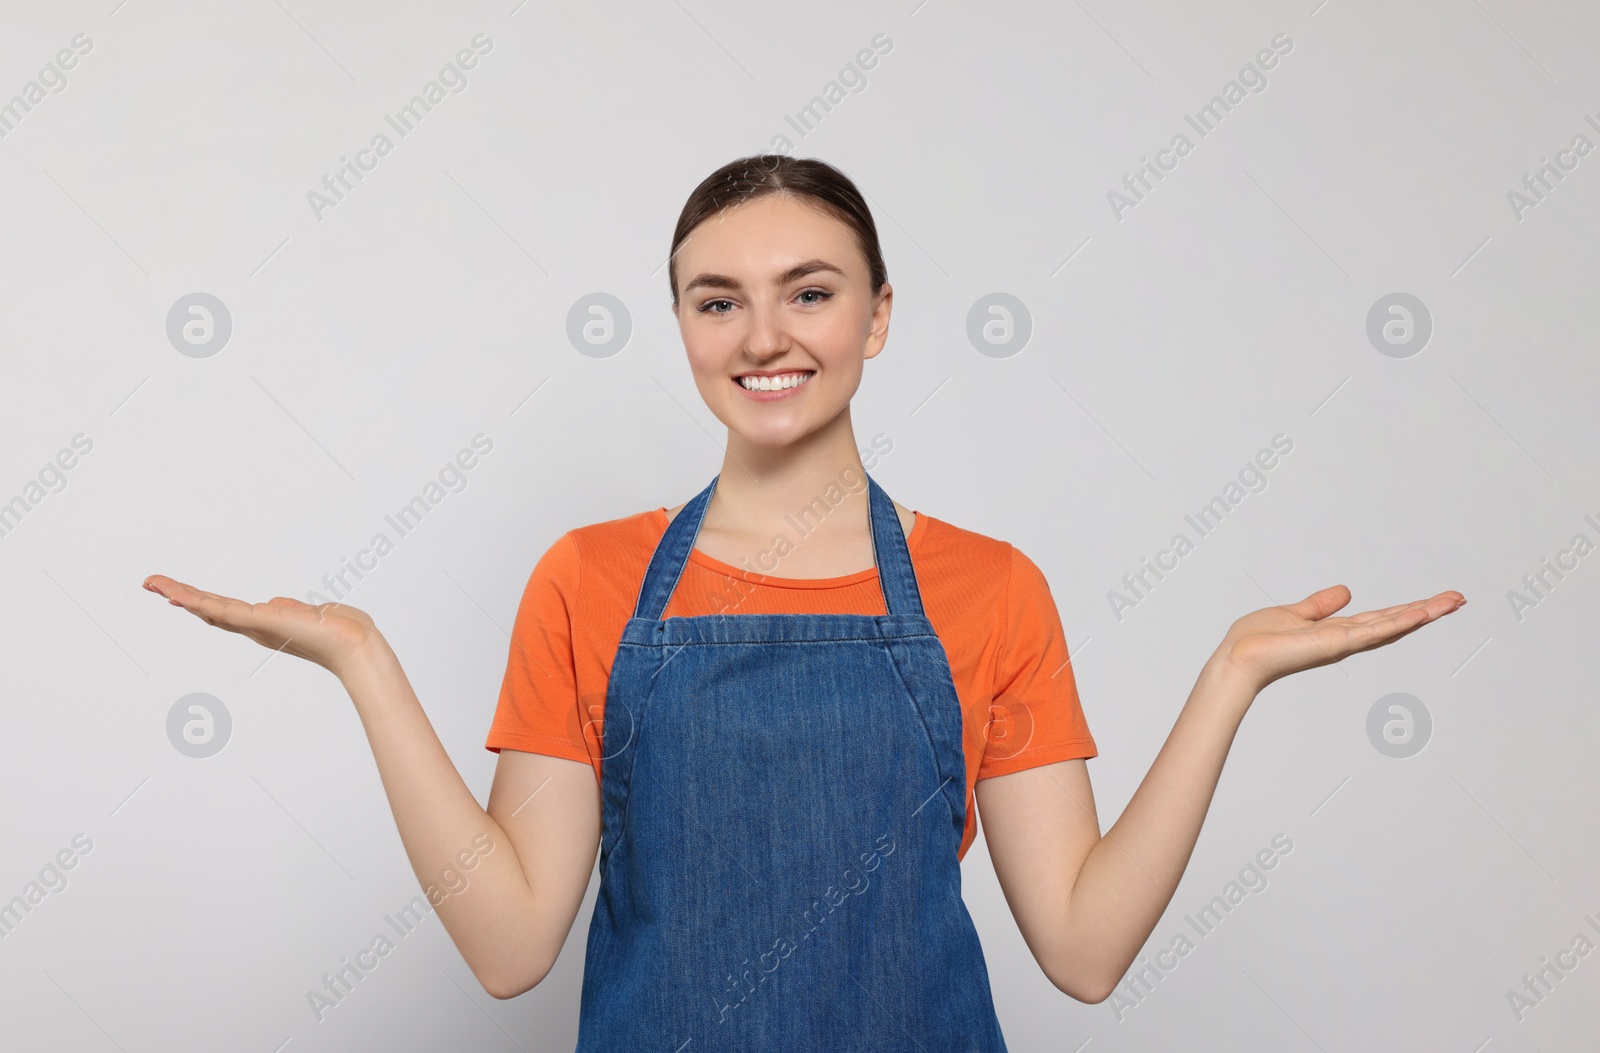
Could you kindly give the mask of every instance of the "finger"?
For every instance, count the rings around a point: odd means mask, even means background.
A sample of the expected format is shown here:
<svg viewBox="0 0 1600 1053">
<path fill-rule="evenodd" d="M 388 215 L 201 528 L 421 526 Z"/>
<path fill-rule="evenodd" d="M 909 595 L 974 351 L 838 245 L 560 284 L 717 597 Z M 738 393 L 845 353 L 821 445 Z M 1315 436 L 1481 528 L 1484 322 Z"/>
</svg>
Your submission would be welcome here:
<svg viewBox="0 0 1600 1053">
<path fill-rule="evenodd" d="M 171 598 L 171 592 L 181 584 L 164 575 L 150 575 L 141 583 L 143 588 L 163 597 L 173 604 L 178 605 L 176 601 Z"/>
<path fill-rule="evenodd" d="M 1388 617 L 1358 626 L 1352 625 L 1350 630 L 1354 636 L 1355 646 L 1352 653 L 1369 650 L 1392 642 L 1412 632 L 1448 611 L 1436 614 L 1424 606 L 1407 607 Z"/>
<path fill-rule="evenodd" d="M 1431 597 L 1350 616 L 1349 621 L 1361 624 L 1369 623 L 1413 608 L 1424 607 L 1439 614 L 1448 613 L 1458 608 L 1466 602 L 1464 596 L 1453 590 L 1448 590 Z"/>
<path fill-rule="evenodd" d="M 175 587 L 170 590 L 169 601 L 182 607 L 210 625 L 239 633 L 248 633 L 261 629 L 261 619 L 254 605 L 245 601 L 197 589 L 191 586 L 174 582 Z"/>
<path fill-rule="evenodd" d="M 1367 624 L 1393 615 L 1429 602 L 1428 600 L 1418 600 L 1381 609 L 1377 609 L 1350 616 L 1350 621 L 1359 624 Z"/>
<path fill-rule="evenodd" d="M 224 598 L 217 594 L 207 592 L 189 584 L 161 575 L 153 575 L 144 582 L 145 589 L 161 595 L 175 605 L 184 605 L 185 600 L 192 596 L 202 596 L 220 599 Z"/>
<path fill-rule="evenodd" d="M 196 597 L 182 604 L 186 609 L 210 625 L 241 633 L 253 630 L 255 626 L 250 624 L 253 605 L 240 600 L 207 594 Z"/>
<path fill-rule="evenodd" d="M 1283 609 L 1296 616 L 1311 621 L 1318 621 L 1347 605 L 1351 598 L 1348 588 L 1343 585 L 1335 585 L 1320 590 L 1293 604 L 1284 605 Z"/>
<path fill-rule="evenodd" d="M 169 601 L 182 607 L 213 624 L 221 624 L 210 619 L 220 612 L 228 614 L 224 628 L 237 627 L 239 631 L 260 628 L 260 624 L 249 624 L 242 620 L 251 615 L 264 614 L 273 604 L 255 604 L 232 597 L 208 591 L 183 583 L 173 581 Z M 278 607 L 298 602 L 287 600 Z"/>
</svg>

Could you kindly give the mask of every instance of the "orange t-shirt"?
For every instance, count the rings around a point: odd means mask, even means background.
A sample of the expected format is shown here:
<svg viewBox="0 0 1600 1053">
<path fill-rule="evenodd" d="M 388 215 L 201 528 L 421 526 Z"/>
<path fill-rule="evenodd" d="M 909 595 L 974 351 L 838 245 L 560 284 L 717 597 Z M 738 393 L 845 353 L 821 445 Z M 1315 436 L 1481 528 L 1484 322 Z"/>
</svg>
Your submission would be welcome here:
<svg viewBox="0 0 1600 1053">
<path fill-rule="evenodd" d="M 964 856 L 976 834 L 975 782 L 1056 761 L 1098 756 L 1080 704 L 1059 617 L 1044 576 L 1034 563 L 1014 546 L 918 513 L 907 541 L 925 612 L 946 651 L 963 716 L 968 809 L 958 857 Z M 486 745 L 492 752 L 507 748 L 592 763 L 598 780 L 603 769 L 600 730 L 611 666 L 626 622 L 632 615 L 650 559 L 669 522 L 665 507 L 570 530 L 552 545 L 534 566 L 516 615 L 505 676 Z M 730 565 L 694 548 L 662 618 L 711 614 L 885 614 L 876 568 L 824 579 L 795 579 L 762 574 Z"/>
</svg>

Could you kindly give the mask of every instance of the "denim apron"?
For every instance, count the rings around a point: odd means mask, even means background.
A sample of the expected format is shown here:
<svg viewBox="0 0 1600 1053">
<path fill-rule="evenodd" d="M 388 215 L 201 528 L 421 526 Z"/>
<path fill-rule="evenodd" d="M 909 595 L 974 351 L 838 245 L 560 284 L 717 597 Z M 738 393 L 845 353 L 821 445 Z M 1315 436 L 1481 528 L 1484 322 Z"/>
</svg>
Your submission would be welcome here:
<svg viewBox="0 0 1600 1053">
<path fill-rule="evenodd" d="M 886 614 L 721 614 L 661 619 L 697 536 L 716 478 L 672 519 L 649 563 L 635 611 L 625 626 L 610 674 L 603 724 L 601 880 L 589 930 L 581 994 L 577 1053 L 686 1053 L 792 1051 L 808 1053 L 1004 1053 L 978 934 L 962 900 L 958 854 L 967 810 L 961 710 L 946 653 L 926 616 L 894 503 L 869 475 L 870 524 Z"/>
</svg>

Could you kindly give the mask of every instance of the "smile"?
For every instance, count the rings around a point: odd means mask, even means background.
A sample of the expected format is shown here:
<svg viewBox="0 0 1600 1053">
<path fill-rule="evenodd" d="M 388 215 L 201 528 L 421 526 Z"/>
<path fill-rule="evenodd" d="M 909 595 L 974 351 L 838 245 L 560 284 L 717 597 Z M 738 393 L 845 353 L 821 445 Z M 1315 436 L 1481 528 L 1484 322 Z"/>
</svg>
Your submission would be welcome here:
<svg viewBox="0 0 1600 1053">
<path fill-rule="evenodd" d="M 769 376 L 747 375 L 733 378 L 745 391 L 754 394 L 780 397 L 784 394 L 800 387 L 808 381 L 815 371 L 806 370 L 786 372 Z"/>
</svg>

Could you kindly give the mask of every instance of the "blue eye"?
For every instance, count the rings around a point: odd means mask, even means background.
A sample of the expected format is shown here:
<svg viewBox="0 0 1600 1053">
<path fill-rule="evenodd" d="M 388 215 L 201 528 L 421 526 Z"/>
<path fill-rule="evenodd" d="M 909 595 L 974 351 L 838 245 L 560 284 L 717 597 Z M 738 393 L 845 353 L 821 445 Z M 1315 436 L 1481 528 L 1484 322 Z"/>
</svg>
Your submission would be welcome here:
<svg viewBox="0 0 1600 1053">
<path fill-rule="evenodd" d="M 816 296 L 818 299 L 801 301 L 806 306 L 815 306 L 833 297 L 834 293 L 823 289 L 811 288 L 800 291 L 796 297 Z M 729 310 L 713 310 L 714 305 L 722 304 L 731 306 L 731 301 L 724 299 L 714 299 L 708 301 L 696 308 L 698 313 L 728 314 Z"/>
</svg>

